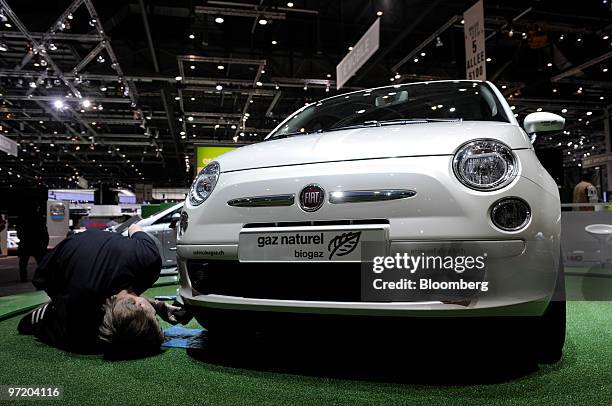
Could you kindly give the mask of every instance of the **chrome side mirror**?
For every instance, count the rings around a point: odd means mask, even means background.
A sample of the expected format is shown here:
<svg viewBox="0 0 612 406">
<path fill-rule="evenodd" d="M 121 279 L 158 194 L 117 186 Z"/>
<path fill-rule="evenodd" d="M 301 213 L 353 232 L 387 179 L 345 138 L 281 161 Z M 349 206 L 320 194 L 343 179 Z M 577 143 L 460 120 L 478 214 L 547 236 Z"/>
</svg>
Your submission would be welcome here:
<svg viewBox="0 0 612 406">
<path fill-rule="evenodd" d="M 181 214 L 179 213 L 181 212 L 175 212 L 171 217 L 171 221 L 169 227 L 173 229 L 176 228 L 177 223 L 180 221 Z"/>
</svg>

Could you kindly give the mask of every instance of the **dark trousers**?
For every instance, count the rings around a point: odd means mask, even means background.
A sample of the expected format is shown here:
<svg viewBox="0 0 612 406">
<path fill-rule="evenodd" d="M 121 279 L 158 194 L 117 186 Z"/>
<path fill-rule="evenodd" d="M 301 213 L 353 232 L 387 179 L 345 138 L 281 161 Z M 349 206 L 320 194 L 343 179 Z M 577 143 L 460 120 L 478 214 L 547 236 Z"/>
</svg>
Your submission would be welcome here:
<svg viewBox="0 0 612 406">
<path fill-rule="evenodd" d="M 34 257 L 38 266 L 43 258 L 46 252 L 39 252 L 34 255 L 26 254 L 19 254 L 19 264 L 20 282 L 26 282 L 28 278 L 27 279 L 28 273 L 28 265 L 29 259 L 32 255 Z"/>
</svg>

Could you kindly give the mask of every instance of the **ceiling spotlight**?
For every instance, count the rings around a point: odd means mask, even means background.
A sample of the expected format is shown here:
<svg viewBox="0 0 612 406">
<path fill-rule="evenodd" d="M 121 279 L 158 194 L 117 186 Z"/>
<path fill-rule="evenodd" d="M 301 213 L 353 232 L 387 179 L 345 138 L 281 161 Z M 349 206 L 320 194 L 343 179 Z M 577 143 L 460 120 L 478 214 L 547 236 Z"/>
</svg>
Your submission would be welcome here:
<svg viewBox="0 0 612 406">
<path fill-rule="evenodd" d="M 486 58 L 486 62 L 490 62 L 493 60 L 490 58 Z"/>
<path fill-rule="evenodd" d="M 414 58 L 414 60 L 412 60 L 416 63 L 420 61 L 419 60 L 418 58 Z"/>
<path fill-rule="evenodd" d="M 513 37 L 514 33 L 513 29 L 511 27 L 510 30 L 508 32 L 508 37 Z"/>
<path fill-rule="evenodd" d="M 383 15 L 383 11 L 377 11 L 377 16 L 382 16 Z"/>
<path fill-rule="evenodd" d="M 223 88 L 223 86 L 219 84 L 216 86 L 216 90 L 219 91 L 221 91 Z"/>
<path fill-rule="evenodd" d="M 191 97 L 190 99 L 191 101 L 195 101 L 195 97 Z"/>
<path fill-rule="evenodd" d="M 552 67 L 553 65 L 550 61 L 548 64 L 547 62 L 547 67 Z"/>
<path fill-rule="evenodd" d="M 190 69 L 193 70 L 195 70 L 196 66 L 195 68 L 195 65 L 190 65 Z"/>
<path fill-rule="evenodd" d="M 29 83 L 29 87 L 31 88 L 35 88 L 37 87 L 36 82 L 32 81 L 30 82 Z"/>
<path fill-rule="evenodd" d="M 223 17 L 216 17 L 215 20 L 216 23 L 221 24 L 225 21 L 224 20 Z"/>
<path fill-rule="evenodd" d="M 223 70 L 224 69 L 224 65 L 218 65 L 217 68 L 219 70 Z"/>
<path fill-rule="evenodd" d="M 401 77 L 402 76 L 398 73 L 396 73 L 396 76 L 395 74 L 394 79 L 400 79 Z"/>
<path fill-rule="evenodd" d="M 303 88 L 303 90 L 306 90 L 304 91 L 308 90 L 307 84 L 305 84 Z"/>
<path fill-rule="evenodd" d="M 602 72 L 604 73 L 608 72 L 608 68 L 607 67 L 603 67 L 605 68 L 602 68 Z"/>
<path fill-rule="evenodd" d="M 294 6 L 294 3 L 292 2 L 288 2 L 287 5 L 287 7 L 291 7 L 290 8 Z"/>
<path fill-rule="evenodd" d="M 103 84 L 103 85 L 100 86 L 100 91 L 105 92 L 107 90 L 107 86 Z"/>
<path fill-rule="evenodd" d="M 2 42 L 0 42 L 0 51 L 4 52 L 8 51 L 9 48 L 8 47 L 6 43 Z"/>
<path fill-rule="evenodd" d="M 54 107 L 59 110 L 59 109 L 63 109 L 64 107 L 65 106 L 63 101 L 61 100 L 55 100 L 54 103 Z"/>
<path fill-rule="evenodd" d="M 272 45 L 277 45 L 277 41 L 275 40 L 273 40 L 271 41 Z"/>
<path fill-rule="evenodd" d="M 194 117 L 192 116 L 188 116 L 187 119 L 189 121 L 193 121 L 194 119 Z"/>
<path fill-rule="evenodd" d="M 280 89 L 280 86 L 277 84 L 275 84 L 275 89 L 278 90 Z"/>
<path fill-rule="evenodd" d="M 180 81 L 182 81 L 183 77 L 182 79 L 182 76 L 176 76 L 175 79 L 177 82 Z"/>
<path fill-rule="evenodd" d="M 97 55 L 99 56 L 96 58 L 96 60 L 98 63 L 103 63 L 105 62 L 105 58 L 101 55 Z"/>
<path fill-rule="evenodd" d="M 89 99 L 84 99 L 81 103 L 84 108 L 88 108 L 91 107 L 91 101 L 87 100 Z"/>
<path fill-rule="evenodd" d="M 331 74 L 327 74 L 326 76 L 327 78 L 331 78 L 332 75 Z"/>
<path fill-rule="evenodd" d="M 260 81 L 257 81 L 256 84 L 256 86 L 260 87 L 264 84 Z"/>
<path fill-rule="evenodd" d="M 421 52 L 420 54 L 422 57 L 426 56 L 426 53 L 425 52 Z"/>
<path fill-rule="evenodd" d="M 560 42 L 561 41 L 564 40 L 564 34 L 561 34 L 559 37 Z"/>
<path fill-rule="evenodd" d="M 601 38 L 604 40 L 608 40 L 609 39 L 609 35 L 605 34 L 607 35 L 605 35 Z"/>
<path fill-rule="evenodd" d="M 6 28 L 12 28 L 12 25 L 9 23 L 7 22 L 4 24 Z"/>
<path fill-rule="evenodd" d="M 350 45 L 348 48 L 349 51 L 352 51 L 353 49 L 352 45 L 351 47 Z"/>
<path fill-rule="evenodd" d="M 439 36 L 437 37 L 436 38 L 436 45 L 434 46 L 438 47 L 442 47 L 443 46 L 443 42 L 441 40 Z"/>
<path fill-rule="evenodd" d="M 69 15 L 68 13 L 67 19 L 72 20 L 73 18 L 73 16 L 71 12 Z"/>
<path fill-rule="evenodd" d="M 259 19 L 259 21 L 258 21 L 260 25 L 267 25 L 268 23 L 268 21 L 266 19 L 262 18 L 263 19 Z"/>
<path fill-rule="evenodd" d="M 189 34 L 188 38 L 190 39 L 194 39 L 195 37 L 196 36 L 192 33 L 190 34 Z"/>
<path fill-rule="evenodd" d="M 592 111 L 587 111 L 586 114 L 588 116 L 592 115 L 593 114 Z"/>
</svg>

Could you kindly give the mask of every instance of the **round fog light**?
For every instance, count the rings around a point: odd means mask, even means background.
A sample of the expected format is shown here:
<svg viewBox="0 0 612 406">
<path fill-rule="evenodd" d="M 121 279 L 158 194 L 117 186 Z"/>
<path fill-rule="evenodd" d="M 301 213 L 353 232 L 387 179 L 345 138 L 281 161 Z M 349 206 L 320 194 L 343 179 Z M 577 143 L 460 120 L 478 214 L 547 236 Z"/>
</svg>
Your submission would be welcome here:
<svg viewBox="0 0 612 406">
<path fill-rule="evenodd" d="M 517 198 L 505 198 L 493 204 L 491 212 L 491 220 L 495 226 L 505 231 L 516 231 L 525 227 L 529 222 L 531 215 L 531 211 L 529 205 L 524 200 Z"/>
</svg>

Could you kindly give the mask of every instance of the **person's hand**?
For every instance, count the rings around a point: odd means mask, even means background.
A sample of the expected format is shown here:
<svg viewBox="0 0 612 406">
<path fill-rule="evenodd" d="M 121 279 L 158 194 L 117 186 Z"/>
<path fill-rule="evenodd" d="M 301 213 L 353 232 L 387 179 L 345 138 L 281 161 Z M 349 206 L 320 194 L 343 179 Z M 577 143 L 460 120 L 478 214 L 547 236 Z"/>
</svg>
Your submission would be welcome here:
<svg viewBox="0 0 612 406">
<path fill-rule="evenodd" d="M 143 231 L 142 227 L 141 227 L 137 224 L 133 224 L 129 226 L 128 231 L 128 236 L 131 237 L 134 233 L 138 232 Z"/>
</svg>

